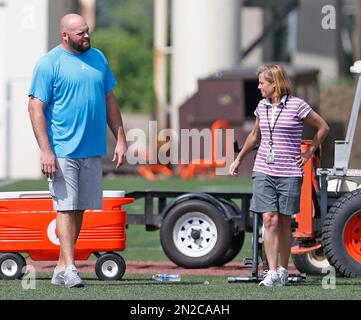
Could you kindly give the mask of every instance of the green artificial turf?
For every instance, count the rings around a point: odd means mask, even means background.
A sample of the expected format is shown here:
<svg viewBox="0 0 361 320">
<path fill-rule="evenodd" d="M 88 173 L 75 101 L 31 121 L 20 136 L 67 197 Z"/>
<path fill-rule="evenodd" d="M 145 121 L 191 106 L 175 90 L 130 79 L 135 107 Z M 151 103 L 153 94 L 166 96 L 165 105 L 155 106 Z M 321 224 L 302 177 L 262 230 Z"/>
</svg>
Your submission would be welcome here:
<svg viewBox="0 0 361 320">
<path fill-rule="evenodd" d="M 325 289 L 322 285 L 322 276 L 307 277 L 305 282 L 292 284 L 286 287 L 278 288 L 272 288 L 258 287 L 257 283 L 227 283 L 227 276 L 185 275 L 181 275 L 181 282 L 173 283 L 163 283 L 152 280 L 150 275 L 125 275 L 121 281 L 114 281 L 108 282 L 97 280 L 93 274 L 85 274 L 84 278 L 87 282 L 87 287 L 70 289 L 50 285 L 50 273 L 40 273 L 37 277 L 34 289 L 24 289 L 21 280 L 7 281 L 0 281 L 0 299 L 21 299 L 80 300 L 84 299 L 91 300 L 184 300 L 190 301 L 195 300 L 277 300 L 281 299 L 294 300 L 323 300 L 327 299 L 348 300 L 361 300 L 361 278 L 337 278 L 335 289 Z"/>
</svg>

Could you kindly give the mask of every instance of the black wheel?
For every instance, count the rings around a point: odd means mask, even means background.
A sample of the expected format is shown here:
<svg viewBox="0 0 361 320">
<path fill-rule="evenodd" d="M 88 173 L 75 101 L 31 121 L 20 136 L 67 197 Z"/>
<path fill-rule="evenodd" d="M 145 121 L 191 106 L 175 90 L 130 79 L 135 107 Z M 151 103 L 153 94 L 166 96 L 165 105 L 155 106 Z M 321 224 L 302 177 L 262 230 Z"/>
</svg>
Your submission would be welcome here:
<svg viewBox="0 0 361 320">
<path fill-rule="evenodd" d="M 317 275 L 321 275 L 324 268 L 326 268 L 330 266 L 330 265 L 326 257 L 323 252 L 322 248 L 303 254 L 292 254 L 292 259 L 295 266 L 298 270 L 302 273 Z"/>
<path fill-rule="evenodd" d="M 245 237 L 245 233 L 246 232 L 242 231 L 237 234 L 232 236 L 231 245 L 227 250 L 223 257 L 215 264 L 213 265 L 218 266 L 219 266 L 227 263 L 233 260 L 238 254 L 241 250 L 244 242 Z"/>
<path fill-rule="evenodd" d="M 5 253 L 0 256 L 0 279 L 3 280 L 13 280 L 21 278 L 24 274 L 24 267 L 26 266 L 26 262 L 22 255 L 21 255 L 17 253 Z"/>
<path fill-rule="evenodd" d="M 99 257 L 96 262 L 95 267 L 95 271 L 98 279 L 103 280 L 120 280 L 123 276 L 125 272 L 126 268 L 126 264 L 124 259 L 118 254 L 113 252 L 107 252 Z"/>
<path fill-rule="evenodd" d="M 322 233 L 324 249 L 325 254 L 331 265 L 334 266 L 338 273 L 343 276 L 352 277 L 361 276 L 361 188 L 354 191 L 347 193 L 337 200 L 326 215 L 322 230 Z"/>
<path fill-rule="evenodd" d="M 215 265 L 218 266 L 222 265 L 233 260 L 241 250 L 243 246 L 245 238 L 245 231 L 239 231 L 239 232 L 235 234 L 233 233 L 232 239 L 231 241 L 231 245 L 227 250 L 226 252 Z M 234 210 L 230 204 L 224 203 L 223 203 L 227 208 L 229 210 L 235 215 Z"/>
<path fill-rule="evenodd" d="M 168 258 L 178 265 L 185 268 L 203 268 L 212 266 L 218 263 L 225 254 L 232 244 L 233 226 L 231 222 L 225 220 L 225 217 L 220 213 L 216 207 L 207 202 L 200 200 L 189 200 L 176 205 L 168 214 L 162 223 L 160 231 L 160 240 L 163 249 Z"/>
</svg>

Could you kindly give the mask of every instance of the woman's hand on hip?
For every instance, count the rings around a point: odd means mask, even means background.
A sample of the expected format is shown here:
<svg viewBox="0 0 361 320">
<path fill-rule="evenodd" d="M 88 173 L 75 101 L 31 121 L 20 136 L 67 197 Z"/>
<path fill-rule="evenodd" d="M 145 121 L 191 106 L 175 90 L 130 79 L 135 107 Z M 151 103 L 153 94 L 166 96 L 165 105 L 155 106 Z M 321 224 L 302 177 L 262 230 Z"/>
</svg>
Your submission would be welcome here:
<svg viewBox="0 0 361 320">
<path fill-rule="evenodd" d="M 306 152 L 304 153 L 299 154 L 301 155 L 296 156 L 296 163 L 299 168 L 302 168 L 306 163 L 311 156 L 312 155 Z"/>
</svg>

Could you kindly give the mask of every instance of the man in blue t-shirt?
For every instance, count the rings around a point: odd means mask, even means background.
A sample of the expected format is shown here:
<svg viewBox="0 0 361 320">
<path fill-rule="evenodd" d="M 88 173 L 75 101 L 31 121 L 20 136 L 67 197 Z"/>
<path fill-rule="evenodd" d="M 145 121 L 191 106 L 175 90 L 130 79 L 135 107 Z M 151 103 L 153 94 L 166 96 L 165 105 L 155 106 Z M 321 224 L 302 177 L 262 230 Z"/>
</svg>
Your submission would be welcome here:
<svg viewBox="0 0 361 320">
<path fill-rule="evenodd" d="M 41 151 L 41 170 L 48 178 L 50 191 L 52 195 L 54 207 L 57 212 L 56 225 L 60 242 L 60 256 L 51 282 L 56 285 L 64 285 L 69 288 L 84 286 L 85 282 L 80 277 L 75 265 L 75 245 L 82 226 L 83 214 L 86 209 L 102 209 L 102 175 L 101 156 L 106 155 L 106 132 L 108 124 L 117 141 L 113 158 L 117 168 L 124 163 L 127 146 L 120 110 L 112 90 L 117 83 L 103 53 L 95 48 L 91 48 L 88 25 L 82 17 L 76 14 L 66 14 L 60 22 L 61 43 L 40 59 L 35 67 L 29 93 L 29 103 L 28 108 L 34 132 Z"/>
</svg>

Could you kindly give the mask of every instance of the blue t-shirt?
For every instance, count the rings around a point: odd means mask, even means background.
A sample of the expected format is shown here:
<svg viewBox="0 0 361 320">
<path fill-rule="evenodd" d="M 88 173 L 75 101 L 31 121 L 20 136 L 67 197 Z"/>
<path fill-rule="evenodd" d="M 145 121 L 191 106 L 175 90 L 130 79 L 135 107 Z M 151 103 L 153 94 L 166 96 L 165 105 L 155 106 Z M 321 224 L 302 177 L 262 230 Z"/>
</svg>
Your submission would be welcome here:
<svg viewBox="0 0 361 320">
<path fill-rule="evenodd" d="M 103 53 L 95 48 L 90 49 L 84 53 L 76 54 L 67 51 L 60 45 L 50 51 L 40 59 L 35 67 L 29 92 L 29 96 L 33 96 L 46 104 L 44 111 L 47 125 L 47 130 L 51 146 L 56 157 L 73 158 L 82 158 L 106 155 L 106 132 L 107 128 L 106 113 L 106 96 L 117 83 Z"/>
</svg>

